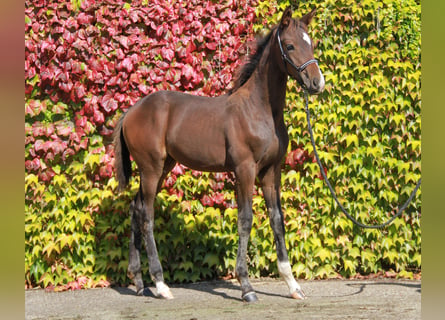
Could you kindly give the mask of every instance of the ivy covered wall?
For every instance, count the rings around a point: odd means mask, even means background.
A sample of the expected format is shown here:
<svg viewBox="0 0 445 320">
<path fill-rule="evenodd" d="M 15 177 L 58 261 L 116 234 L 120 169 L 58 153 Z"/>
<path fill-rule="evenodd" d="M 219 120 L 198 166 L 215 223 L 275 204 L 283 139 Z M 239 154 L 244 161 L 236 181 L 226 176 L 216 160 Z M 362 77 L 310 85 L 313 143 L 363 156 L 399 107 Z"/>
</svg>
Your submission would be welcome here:
<svg viewBox="0 0 445 320">
<path fill-rule="evenodd" d="M 112 131 L 120 115 L 142 96 L 161 89 L 177 90 L 212 96 L 220 94 L 231 86 L 232 75 L 250 49 L 254 34 L 267 32 L 287 5 L 287 1 L 120 1 L 73 0 L 66 3 L 42 0 L 25 2 L 25 287 L 52 286 L 57 290 L 130 283 L 126 275 L 130 222 L 128 212 L 129 204 L 138 187 L 137 173 L 126 192 L 118 194 L 113 173 Z M 310 99 L 316 142 L 329 177 L 346 208 L 364 223 L 378 223 L 386 220 L 409 195 L 420 175 L 420 97 L 420 4 L 416 1 L 300 1 L 295 13 L 296 18 L 316 7 L 318 11 L 309 32 L 316 44 L 315 54 L 326 80 L 325 92 Z M 359 229 L 344 217 L 333 201 L 320 175 L 309 140 L 300 88 L 291 80 L 288 87 L 286 119 L 291 140 L 282 173 L 282 199 L 286 223 L 286 238 L 294 274 L 300 278 L 354 277 L 360 274 L 380 273 L 410 278 L 421 269 L 420 191 L 403 216 L 383 231 Z M 236 209 L 233 174 L 195 172 L 178 165 L 166 180 L 156 203 L 156 239 L 167 282 L 181 282 L 233 276 L 237 246 Z M 259 187 L 253 199 L 255 213 L 249 252 L 249 271 L 252 277 L 278 275 L 273 238 Z M 143 272 L 149 282 L 147 258 L 143 255 Z"/>
<path fill-rule="evenodd" d="M 409 196 L 420 177 L 421 165 L 421 72 L 420 1 L 300 1 L 297 16 L 316 8 L 318 12 L 309 32 L 316 43 L 315 55 L 326 80 L 325 93 L 309 99 L 316 144 L 330 180 L 346 209 L 361 221 L 368 224 L 377 224 L 387 220 Z M 300 277 L 311 278 L 344 276 L 349 277 L 361 274 L 384 272 L 410 278 L 420 271 L 421 263 L 421 197 L 419 192 L 402 217 L 385 230 L 362 230 L 347 220 L 332 198 L 321 176 L 312 151 L 304 110 L 302 93 L 295 81 L 288 86 L 287 103 L 288 107 L 287 120 L 291 142 L 282 177 L 284 207 L 289 219 L 288 237 L 294 264 L 293 271 Z M 254 30 L 258 31 L 276 22 L 289 1 L 263 1 L 256 9 L 258 19 Z"/>
</svg>

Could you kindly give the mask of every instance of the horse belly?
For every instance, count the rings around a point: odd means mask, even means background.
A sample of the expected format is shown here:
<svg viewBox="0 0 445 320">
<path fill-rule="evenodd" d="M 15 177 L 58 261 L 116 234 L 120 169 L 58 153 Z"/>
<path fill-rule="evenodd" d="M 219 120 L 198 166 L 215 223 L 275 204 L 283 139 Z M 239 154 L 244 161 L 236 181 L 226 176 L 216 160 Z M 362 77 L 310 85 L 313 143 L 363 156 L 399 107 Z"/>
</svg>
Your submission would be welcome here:
<svg viewBox="0 0 445 320">
<path fill-rule="evenodd" d="M 226 150 L 224 132 L 213 119 L 207 119 L 203 118 L 197 119 L 192 117 L 183 121 L 175 126 L 167 133 L 166 142 L 167 153 L 171 156 L 178 162 L 194 170 L 207 171 L 226 171 Z"/>
</svg>

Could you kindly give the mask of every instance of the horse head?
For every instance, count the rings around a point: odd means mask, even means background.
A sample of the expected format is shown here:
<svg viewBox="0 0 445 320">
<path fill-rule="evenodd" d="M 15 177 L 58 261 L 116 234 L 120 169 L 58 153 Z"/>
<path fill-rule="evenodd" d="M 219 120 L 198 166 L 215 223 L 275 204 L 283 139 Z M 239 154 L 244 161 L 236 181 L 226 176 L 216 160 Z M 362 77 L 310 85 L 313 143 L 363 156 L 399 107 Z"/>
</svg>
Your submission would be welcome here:
<svg viewBox="0 0 445 320">
<path fill-rule="evenodd" d="M 277 49 L 280 53 L 283 61 L 283 71 L 297 80 L 301 86 L 305 88 L 312 94 L 318 94 L 322 92 L 325 85 L 325 81 L 317 62 L 314 58 L 313 52 L 314 50 L 314 44 L 308 33 L 308 26 L 315 14 L 315 9 L 310 12 L 299 19 L 292 18 L 292 10 L 289 6 L 284 12 L 278 28 L 276 30 L 276 40 Z"/>
</svg>

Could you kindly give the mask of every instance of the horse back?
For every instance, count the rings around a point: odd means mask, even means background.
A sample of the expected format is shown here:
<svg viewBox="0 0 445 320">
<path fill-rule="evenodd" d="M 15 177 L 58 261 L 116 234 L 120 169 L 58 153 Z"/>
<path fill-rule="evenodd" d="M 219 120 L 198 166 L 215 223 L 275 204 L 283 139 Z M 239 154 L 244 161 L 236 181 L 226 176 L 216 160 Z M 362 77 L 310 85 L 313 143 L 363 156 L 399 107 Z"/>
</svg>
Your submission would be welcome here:
<svg viewBox="0 0 445 320">
<path fill-rule="evenodd" d="M 174 91 L 160 91 L 151 94 L 142 99 L 128 110 L 124 124 L 124 133 L 130 152 L 138 163 L 137 155 L 132 154 L 142 149 L 152 154 L 159 154 L 160 158 L 165 158 L 167 154 L 178 162 L 196 170 L 209 171 L 225 171 L 227 160 L 225 132 L 224 126 L 226 121 L 225 102 L 227 97 L 223 96 L 214 98 L 198 96 Z"/>
</svg>

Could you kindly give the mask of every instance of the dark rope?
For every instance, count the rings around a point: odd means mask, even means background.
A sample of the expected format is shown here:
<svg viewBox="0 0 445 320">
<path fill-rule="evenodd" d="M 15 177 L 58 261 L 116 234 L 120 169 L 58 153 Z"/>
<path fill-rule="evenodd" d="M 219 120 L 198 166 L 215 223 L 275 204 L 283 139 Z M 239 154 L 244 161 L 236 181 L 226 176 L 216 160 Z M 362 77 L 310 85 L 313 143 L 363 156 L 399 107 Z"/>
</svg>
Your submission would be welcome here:
<svg viewBox="0 0 445 320">
<path fill-rule="evenodd" d="M 335 201 L 342 211 L 352 222 L 358 226 L 363 228 L 374 229 L 379 229 L 383 228 L 391 223 L 400 216 L 412 200 L 414 196 L 419 188 L 421 184 L 421 179 L 419 179 L 416 186 L 407 200 L 403 205 L 399 208 L 397 213 L 387 221 L 381 224 L 375 225 L 366 225 L 358 221 L 350 215 L 340 202 L 337 197 L 327 177 L 323 166 L 321 162 L 317 152 L 310 119 L 310 112 L 308 106 L 308 95 L 307 90 L 304 90 L 305 106 L 306 113 L 309 132 L 311 141 L 316 159 L 321 171 L 321 173 Z"/>
</svg>

